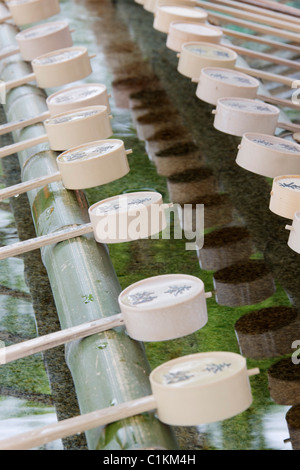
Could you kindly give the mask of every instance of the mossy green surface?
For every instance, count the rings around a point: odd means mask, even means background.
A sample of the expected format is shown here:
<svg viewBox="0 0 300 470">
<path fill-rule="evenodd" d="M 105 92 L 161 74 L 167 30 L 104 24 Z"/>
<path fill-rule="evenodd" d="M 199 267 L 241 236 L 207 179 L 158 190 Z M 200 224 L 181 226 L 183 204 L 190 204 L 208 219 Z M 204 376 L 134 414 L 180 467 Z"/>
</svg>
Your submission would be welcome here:
<svg viewBox="0 0 300 470">
<path fill-rule="evenodd" d="M 46 394 L 50 393 L 48 377 L 47 377 L 41 355 L 36 355 L 28 358 L 21 359 L 1 367 L 0 372 L 0 379 L 1 387 L 8 387 L 23 393 L 26 395 L 26 393 Z"/>
</svg>

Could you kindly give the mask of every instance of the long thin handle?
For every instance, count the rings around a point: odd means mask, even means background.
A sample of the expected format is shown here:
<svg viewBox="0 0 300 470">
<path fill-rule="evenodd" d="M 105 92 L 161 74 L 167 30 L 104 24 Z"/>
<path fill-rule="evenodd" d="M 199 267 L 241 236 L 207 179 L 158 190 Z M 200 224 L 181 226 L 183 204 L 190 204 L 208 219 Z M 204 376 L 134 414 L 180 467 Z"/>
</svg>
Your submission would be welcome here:
<svg viewBox="0 0 300 470">
<path fill-rule="evenodd" d="M 283 76 L 275 74 L 269 72 L 265 72 L 257 69 L 238 66 L 235 66 L 235 70 L 245 73 L 252 76 L 270 81 L 274 81 L 288 86 L 291 87 L 295 81 L 295 80 L 288 77 Z"/>
<path fill-rule="evenodd" d="M 226 5 L 234 9 L 238 9 L 239 11 L 243 10 L 249 13 L 264 19 L 265 24 L 267 24 L 267 17 L 273 18 L 273 19 L 286 22 L 295 23 L 300 25 L 300 19 L 286 14 L 282 12 L 277 12 L 270 10 L 262 4 L 259 9 L 257 6 L 246 5 L 240 2 L 229 0 L 213 0 L 213 3 L 221 4 Z M 253 15 L 252 18 L 256 18 Z M 243 15 L 245 18 L 247 17 Z"/>
<path fill-rule="evenodd" d="M 231 29 L 224 28 L 220 28 L 225 35 L 241 39 L 243 39 L 246 41 L 256 42 L 262 44 L 270 46 L 275 48 L 278 49 L 286 50 L 294 52 L 298 54 L 299 52 L 299 47 L 292 44 L 281 42 L 276 41 L 259 36 L 255 35 L 251 35 L 246 33 L 244 33 Z"/>
<path fill-rule="evenodd" d="M 208 12 L 208 19 L 216 19 L 220 20 L 220 22 L 232 24 L 261 33 L 290 40 L 290 41 L 300 43 L 300 35 L 296 33 L 290 33 L 279 29 L 250 22 L 251 21 L 241 20 L 230 16 L 226 16 L 221 14 Z"/>
<path fill-rule="evenodd" d="M 0 158 L 3 158 L 19 152 L 39 144 L 48 142 L 48 138 L 47 134 L 43 134 L 43 135 L 30 139 L 16 143 L 11 145 L 5 146 L 0 149 Z"/>
<path fill-rule="evenodd" d="M 151 395 L 111 407 L 96 411 L 69 419 L 22 434 L 0 441 L 0 450 L 28 450 L 42 445 L 58 439 L 62 439 L 66 437 L 117 421 L 131 417 L 142 413 L 149 412 L 156 409 L 157 405 L 153 395 Z"/>
<path fill-rule="evenodd" d="M 225 6 L 217 5 L 215 3 L 202 1 L 203 0 L 197 0 L 197 5 L 210 10 L 218 11 L 227 15 L 252 21 L 252 22 L 259 23 L 270 26 L 274 28 L 280 29 L 280 33 L 289 35 L 291 32 L 299 34 L 299 25 L 291 22 L 285 21 L 278 19 L 267 17 L 263 15 L 242 11 L 238 9 Z"/>
<path fill-rule="evenodd" d="M 300 130 L 300 125 L 293 124 L 282 122 L 278 122 L 278 127 L 292 132 L 299 132 Z"/>
<path fill-rule="evenodd" d="M 1 17 L 0 20 L 0 24 L 5 23 L 5 22 L 10 20 L 13 19 L 11 15 L 9 15 L 5 17 Z"/>
<path fill-rule="evenodd" d="M 20 120 L 1 125 L 0 126 L 0 135 L 3 135 L 12 132 L 16 130 L 21 129 L 34 124 L 42 122 L 47 119 L 51 117 L 51 115 L 49 111 L 45 111 L 47 112 L 42 113 L 39 115 L 29 118 L 25 119 L 20 119 Z"/>
<path fill-rule="evenodd" d="M 233 44 L 227 45 L 225 42 L 223 45 L 230 48 L 230 49 L 243 56 L 247 56 L 253 58 L 257 58 L 261 60 L 286 66 L 292 69 L 299 70 L 300 70 L 300 63 L 295 61 L 286 59 L 269 54 L 255 51 L 245 48 L 239 46 L 231 45 Z M 300 25 L 299 28 L 300 30 Z"/>
<path fill-rule="evenodd" d="M 247 372 L 248 377 L 252 377 L 252 376 L 260 374 L 260 369 L 258 368 L 254 368 L 252 369 L 248 369 Z"/>
<path fill-rule="evenodd" d="M 17 184 L 0 190 L 0 200 L 2 200 L 22 194 L 31 190 L 36 189 L 48 184 L 55 182 L 61 181 L 62 178 L 60 173 L 58 172 L 43 177 L 39 177 L 34 179 Z"/>
<path fill-rule="evenodd" d="M 35 73 L 31 73 L 31 74 L 26 75 L 18 79 L 7 82 L 6 81 L 5 87 L 6 85 L 6 90 L 9 90 L 25 84 L 32 82 L 36 80 L 36 76 Z"/>
<path fill-rule="evenodd" d="M 299 9 L 291 6 L 287 6 L 277 2 L 265 0 L 239 0 L 239 3 L 244 3 L 257 6 L 257 7 L 262 8 L 260 7 L 267 8 L 269 12 L 271 10 L 275 12 L 280 12 L 290 16 L 296 17 L 300 18 L 300 13 Z"/>
<path fill-rule="evenodd" d="M 79 226 L 69 227 L 56 233 L 49 234 L 35 238 L 23 241 L 10 245 L 5 246 L 0 248 L 0 260 L 5 259 L 9 257 L 17 256 L 27 252 L 42 248 L 42 247 L 57 243 L 77 237 L 88 234 L 93 232 L 92 224 L 84 224 Z"/>
<path fill-rule="evenodd" d="M 0 55 L 0 60 L 2 60 L 16 54 L 20 52 L 20 48 L 17 47 L 13 49 L 9 49 L 8 51 L 4 52 L 3 51 Z"/>
<path fill-rule="evenodd" d="M 280 98 L 276 98 L 276 97 L 259 94 L 257 94 L 257 98 L 262 100 L 268 103 L 273 104 L 280 106 L 298 110 L 300 110 L 300 108 L 299 104 L 293 103 L 292 100 L 289 100 Z"/>
<path fill-rule="evenodd" d="M 21 343 L 0 349 L 0 364 L 7 364 L 13 361 L 38 353 L 60 346 L 69 342 L 84 338 L 111 329 L 124 325 L 123 314 L 117 314 L 110 317 L 89 322 L 53 333 L 22 342 Z"/>
</svg>

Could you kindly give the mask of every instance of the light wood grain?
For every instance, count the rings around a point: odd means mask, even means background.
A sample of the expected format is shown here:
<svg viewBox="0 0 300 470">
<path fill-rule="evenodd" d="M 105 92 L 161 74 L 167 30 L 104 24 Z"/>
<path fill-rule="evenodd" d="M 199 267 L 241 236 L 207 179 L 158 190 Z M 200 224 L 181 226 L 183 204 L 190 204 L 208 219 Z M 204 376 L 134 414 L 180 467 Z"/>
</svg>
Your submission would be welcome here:
<svg viewBox="0 0 300 470">
<path fill-rule="evenodd" d="M 22 194 L 31 190 L 39 188 L 51 183 L 61 181 L 62 178 L 60 173 L 56 171 L 56 173 L 42 177 L 40 177 L 11 186 L 0 190 L 0 200 L 2 200 L 15 196 Z"/>
<path fill-rule="evenodd" d="M 85 235 L 93 232 L 93 228 L 91 224 L 84 224 L 79 226 L 69 227 L 64 230 L 61 230 L 55 233 L 51 233 L 46 235 L 19 242 L 14 244 L 5 246 L 0 248 L 0 260 L 5 259 L 9 257 L 17 256 L 22 254 L 28 252 L 53 244 L 68 240 L 77 237 Z"/>
<path fill-rule="evenodd" d="M 33 146 L 48 142 L 48 138 L 47 134 L 45 134 L 40 136 L 16 143 L 11 145 L 5 146 L 0 149 L 0 158 L 3 158 L 14 154 L 20 152 Z"/>
<path fill-rule="evenodd" d="M 82 338 L 124 325 L 124 320 L 122 314 L 118 314 L 110 317 L 92 321 L 47 335 L 42 336 L 7 347 L 1 349 L 1 354 L 2 360 L 0 364 L 6 364 L 28 356 L 48 350 Z"/>
<path fill-rule="evenodd" d="M 8 133 L 13 132 L 16 130 L 21 129 L 34 124 L 42 122 L 47 119 L 51 117 L 50 111 L 46 111 L 46 112 L 34 117 L 26 119 L 22 119 L 18 121 L 11 122 L 6 124 L 0 125 L 0 135 L 3 135 Z"/>
</svg>

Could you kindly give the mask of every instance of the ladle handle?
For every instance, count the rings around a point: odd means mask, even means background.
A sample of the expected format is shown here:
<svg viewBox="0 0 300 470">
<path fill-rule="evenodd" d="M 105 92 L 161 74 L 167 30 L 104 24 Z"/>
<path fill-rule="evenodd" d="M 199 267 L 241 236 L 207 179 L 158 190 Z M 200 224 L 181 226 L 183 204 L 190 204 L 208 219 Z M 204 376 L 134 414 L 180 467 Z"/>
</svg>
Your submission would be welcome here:
<svg viewBox="0 0 300 470">
<path fill-rule="evenodd" d="M 61 181 L 62 178 L 60 173 L 59 172 L 43 177 L 36 178 L 29 181 L 26 181 L 0 190 L 0 200 L 6 199 L 15 196 L 22 194 L 26 192 L 43 186 L 51 183 Z"/>
<path fill-rule="evenodd" d="M 235 65 L 235 70 L 249 75 L 258 78 L 263 79 L 268 81 L 272 81 L 292 87 L 295 80 L 291 79 L 287 77 L 275 74 L 252 68 L 248 67 L 250 68 Z M 274 98 L 272 98 L 274 103 L 276 99 L 276 101 L 285 106 L 295 107 L 291 101 Z M 199 83 L 199 78 L 192 78 L 192 83 Z M 266 101 L 267 97 L 262 98 Z M 271 96 L 270 99 L 271 101 Z"/>
<path fill-rule="evenodd" d="M 0 24 L 6 23 L 5 22 L 10 20 L 14 18 L 10 15 L 9 15 L 5 17 L 1 17 L 0 20 Z"/>
<path fill-rule="evenodd" d="M 235 16 L 219 14 L 214 12 L 208 11 L 208 20 L 210 23 L 212 18 L 214 20 L 216 19 L 223 24 L 224 23 L 236 25 L 241 27 L 245 29 L 250 29 L 250 30 L 276 37 L 287 39 L 292 42 L 300 43 L 300 35 L 295 32 L 286 31 L 279 28 L 268 26 L 255 22 L 247 21 L 243 19 L 236 18 Z M 197 2 L 199 6 L 204 6 L 200 4 L 203 2 Z"/>
<path fill-rule="evenodd" d="M 265 53 L 254 51 L 250 49 L 244 48 L 239 46 L 231 45 L 233 44 L 227 45 L 227 43 L 222 43 L 225 47 L 229 47 L 230 49 L 243 56 L 247 56 L 253 58 L 258 58 L 258 59 L 273 63 L 275 64 L 284 65 L 291 68 L 296 70 L 300 70 L 300 66 L 299 62 L 294 61 L 280 57 Z"/>
<path fill-rule="evenodd" d="M 0 450 L 28 450 L 42 445 L 58 439 L 62 439 L 97 427 L 106 425 L 113 422 L 121 420 L 143 413 L 155 410 L 157 406 L 153 395 L 151 395 L 128 402 L 89 413 L 58 422 L 51 425 L 42 427 L 36 430 L 31 431 L 0 441 Z"/>
<path fill-rule="evenodd" d="M 281 4 L 278 1 L 274 4 L 273 0 L 245 0 L 247 1 L 242 0 L 242 2 L 239 2 L 238 8 L 241 10 L 245 10 L 250 12 L 262 14 L 265 16 L 268 16 L 272 18 L 280 18 L 284 20 L 299 23 L 299 13 L 298 9 Z M 229 4 L 236 7 L 236 1 L 232 2 L 231 0 L 220 0 L 219 3 Z"/>
<path fill-rule="evenodd" d="M 271 104 L 274 104 L 279 106 L 286 107 L 299 110 L 300 109 L 299 104 L 293 103 L 292 100 L 289 100 L 280 98 L 276 98 L 276 97 L 259 94 L 256 95 L 257 99 L 261 99 L 261 100 Z"/>
<path fill-rule="evenodd" d="M 300 130 L 300 125 L 292 124 L 293 123 L 278 122 L 278 127 L 292 132 L 299 132 Z"/>
<path fill-rule="evenodd" d="M 220 28 L 225 35 L 228 36 L 243 39 L 246 41 L 250 41 L 255 42 L 262 44 L 268 45 L 275 48 L 276 49 L 288 50 L 297 53 L 299 50 L 298 46 L 297 46 L 287 43 L 266 39 L 266 37 L 256 36 L 252 34 L 252 35 L 246 33 L 242 33 L 238 31 L 233 30 L 224 28 Z"/>
<path fill-rule="evenodd" d="M 60 346 L 69 342 L 84 338 L 98 333 L 124 325 L 123 314 L 117 314 L 106 318 L 104 318 L 84 323 L 80 325 L 39 337 L 0 349 L 0 364 L 7 364 L 13 361 L 35 354 Z"/>
<path fill-rule="evenodd" d="M 19 152 L 39 144 L 48 142 L 48 138 L 47 134 L 43 134 L 43 135 L 23 141 L 10 145 L 2 147 L 0 150 L 0 158 L 3 158 Z"/>
<path fill-rule="evenodd" d="M 0 135 L 3 135 L 12 132 L 16 130 L 21 129 L 34 124 L 42 122 L 47 119 L 51 117 L 51 115 L 49 111 L 47 111 L 37 116 L 35 116 L 31 118 L 23 119 L 5 124 L 1 125 L 0 126 Z"/>
<path fill-rule="evenodd" d="M 260 374 L 260 369 L 258 368 L 254 368 L 252 369 L 248 369 L 247 372 L 248 377 Z"/>
<path fill-rule="evenodd" d="M 290 87 L 292 87 L 294 80 L 288 77 L 283 76 L 271 73 L 256 69 L 238 66 L 235 66 L 235 70 L 245 73 L 252 76 L 270 81 L 272 81 L 286 85 Z"/>
<path fill-rule="evenodd" d="M 20 48 L 16 47 L 18 48 L 11 49 L 7 51 L 0 54 L 0 60 L 2 60 L 16 54 L 20 52 Z"/>
<path fill-rule="evenodd" d="M 17 256 L 27 252 L 64 241 L 77 237 L 85 235 L 93 232 L 93 228 L 91 224 L 84 224 L 79 226 L 69 227 L 63 230 L 61 230 L 55 233 L 49 234 L 35 238 L 30 239 L 0 248 L 0 260 L 5 259 L 9 257 Z"/>
<path fill-rule="evenodd" d="M 227 3 L 223 1 L 219 2 L 205 2 L 198 0 L 197 3 L 199 6 L 217 11 L 223 14 L 231 16 L 235 18 L 239 18 L 242 20 L 248 20 L 252 22 L 270 26 L 270 27 L 278 29 L 281 33 L 286 32 L 288 35 L 290 32 L 299 33 L 298 25 L 290 21 L 287 21 L 285 17 L 278 17 L 274 18 L 263 14 L 263 12 L 259 13 L 244 11 L 238 8 L 233 8 L 233 5 L 229 1 L 229 6 L 220 5 L 215 3 Z"/>
<path fill-rule="evenodd" d="M 6 85 L 6 90 L 9 90 L 25 84 L 32 82 L 36 80 L 36 76 L 35 73 L 31 73 L 31 74 L 26 75 L 18 79 L 7 82 L 6 81 L 5 87 Z"/>
</svg>

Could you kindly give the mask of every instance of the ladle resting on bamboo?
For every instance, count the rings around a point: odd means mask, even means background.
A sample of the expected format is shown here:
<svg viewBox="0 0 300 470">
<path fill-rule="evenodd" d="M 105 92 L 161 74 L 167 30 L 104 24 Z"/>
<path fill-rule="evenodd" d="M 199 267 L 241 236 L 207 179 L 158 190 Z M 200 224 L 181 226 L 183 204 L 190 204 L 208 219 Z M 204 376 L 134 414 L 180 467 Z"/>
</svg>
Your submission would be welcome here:
<svg viewBox="0 0 300 470">
<path fill-rule="evenodd" d="M 0 17 L 0 24 L 10 20 L 14 21 L 15 25 L 20 26 L 36 23 L 40 22 L 60 13 L 60 7 L 59 0 L 26 0 L 24 1 L 14 1 L 6 2 L 6 6 L 2 5 L 2 15 L 4 15 Z"/>
<path fill-rule="evenodd" d="M 67 343 L 118 327 L 125 326 L 130 337 L 138 341 L 154 342 L 174 339 L 194 333 L 205 326 L 208 321 L 206 299 L 211 297 L 211 293 L 205 293 L 203 282 L 196 277 L 182 274 L 171 274 L 148 278 L 131 285 L 122 292 L 119 297 L 120 313 L 109 317 L 95 320 L 76 326 L 0 349 L 0 364 L 6 364 L 25 357 L 48 350 Z M 146 291 L 151 287 L 151 295 L 146 296 Z"/>
<path fill-rule="evenodd" d="M 58 166 L 59 172 L 42 177 L 40 177 L 0 190 L 0 199 L 4 199 L 18 195 L 54 182 L 61 182 L 66 189 L 77 190 L 86 189 L 104 184 L 118 179 L 126 175 L 130 171 L 129 167 L 127 157 L 133 151 L 124 149 L 124 142 L 118 139 L 108 139 L 96 141 L 72 148 L 58 156 L 56 160 Z"/>
<path fill-rule="evenodd" d="M 18 79 L 3 83 L 7 91 L 25 84 L 36 81 L 38 88 L 55 88 L 85 78 L 92 73 L 90 61 L 91 58 L 96 57 L 93 55 L 89 56 L 86 48 L 84 47 L 79 46 L 60 49 L 38 57 L 31 62 L 33 73 L 23 76 Z"/>
<path fill-rule="evenodd" d="M 42 143 L 49 143 L 50 148 L 54 151 L 62 151 L 90 142 L 111 137 L 112 133 L 112 129 L 110 121 L 112 117 L 108 114 L 106 106 L 93 106 L 66 113 L 60 114 L 44 121 L 44 126 L 46 133 L 34 138 L 33 138 L 0 148 L 0 159 Z"/>
<path fill-rule="evenodd" d="M 70 30 L 69 27 L 68 22 L 64 21 L 47 23 L 29 28 L 20 32 L 16 35 L 16 39 L 18 46 L 5 51 L 0 53 L 0 60 L 7 58 L 19 53 L 24 61 L 29 62 L 40 56 L 56 50 L 71 47 L 73 44 L 71 33 L 75 30 Z"/>
<path fill-rule="evenodd" d="M 156 410 L 157 418 L 165 424 L 176 426 L 195 426 L 225 420 L 247 410 L 253 401 L 249 377 L 259 374 L 259 368 L 247 370 L 246 359 L 236 353 L 217 351 L 190 355 L 175 359 L 161 365 L 152 371 L 149 378 L 153 394 L 138 399 L 63 421 L 47 426 L 0 441 L 0 450 L 22 450 L 31 449 L 54 440 L 76 434 L 139 414 Z"/>
<path fill-rule="evenodd" d="M 2 125 L 0 125 L 0 136 L 22 128 L 42 122 L 52 117 L 52 118 L 60 114 L 67 113 L 75 110 L 92 106 L 106 106 L 109 113 L 110 113 L 109 95 L 106 87 L 104 84 L 96 83 L 90 83 L 86 84 L 82 84 L 64 89 L 54 93 L 47 98 L 46 102 L 49 110 L 42 113 L 28 118 L 10 122 Z"/>
</svg>

